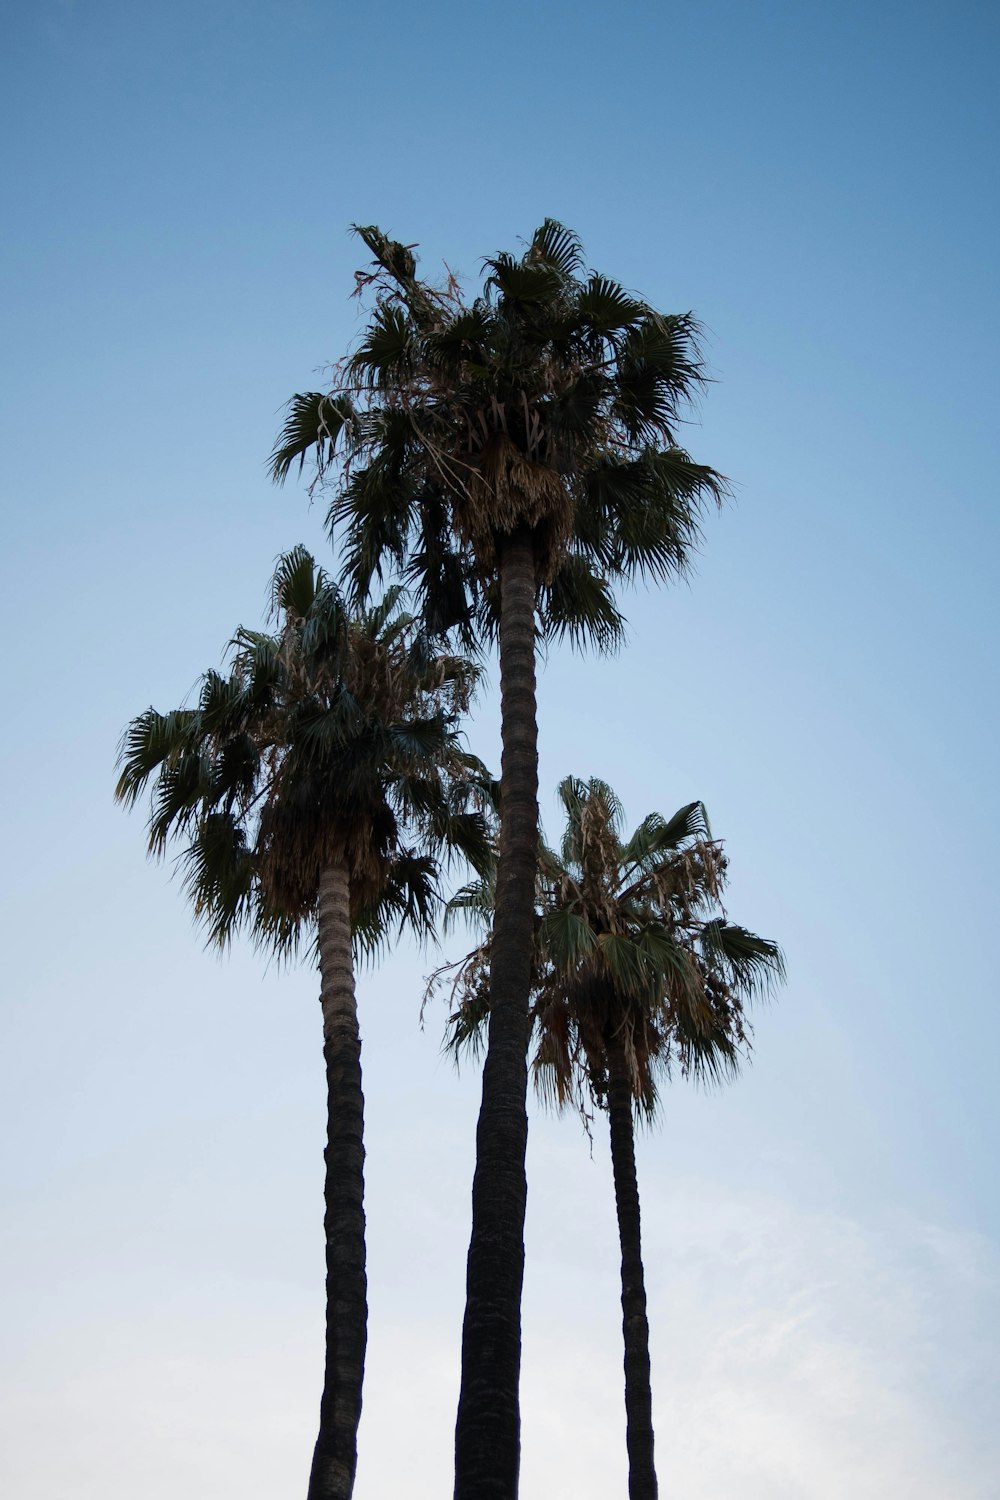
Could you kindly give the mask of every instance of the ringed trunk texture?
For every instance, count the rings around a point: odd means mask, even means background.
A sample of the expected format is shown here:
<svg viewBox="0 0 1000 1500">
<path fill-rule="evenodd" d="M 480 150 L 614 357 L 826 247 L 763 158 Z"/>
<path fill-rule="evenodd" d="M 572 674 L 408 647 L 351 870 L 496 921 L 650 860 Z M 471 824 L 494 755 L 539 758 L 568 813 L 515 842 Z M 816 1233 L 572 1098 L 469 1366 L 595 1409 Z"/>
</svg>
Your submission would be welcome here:
<svg viewBox="0 0 1000 1500">
<path fill-rule="evenodd" d="M 621 1252 L 621 1268 L 627 1449 L 629 1464 L 629 1500 L 656 1500 L 658 1492 L 654 1462 L 649 1337 L 641 1246 L 640 1210 L 635 1161 L 632 1095 L 624 1051 L 617 1041 L 609 1049 L 609 1115 L 611 1151 Z"/>
<path fill-rule="evenodd" d="M 340 862 L 323 870 L 319 883 L 318 932 L 329 1127 L 325 1154 L 326 1330 L 325 1373 L 319 1427 L 308 1488 L 308 1500 L 350 1500 L 354 1485 L 367 1330 L 365 1223 L 363 1204 L 363 1105 L 360 1039 L 354 986 L 348 867 Z"/>
<path fill-rule="evenodd" d="M 525 529 L 507 538 L 500 552 L 500 671 L 502 728 L 501 821 L 490 988 L 490 1020 L 477 1137 L 477 1154 L 472 1196 L 472 1230 L 467 1266 L 467 1297 L 463 1329 L 461 1386 L 457 1418 L 455 1500 L 516 1500 L 520 1453 L 519 1385 L 526 1192 L 528 1002 L 533 946 L 534 893 L 538 836 L 538 788 L 535 659 L 536 574 L 531 536 Z"/>
</svg>

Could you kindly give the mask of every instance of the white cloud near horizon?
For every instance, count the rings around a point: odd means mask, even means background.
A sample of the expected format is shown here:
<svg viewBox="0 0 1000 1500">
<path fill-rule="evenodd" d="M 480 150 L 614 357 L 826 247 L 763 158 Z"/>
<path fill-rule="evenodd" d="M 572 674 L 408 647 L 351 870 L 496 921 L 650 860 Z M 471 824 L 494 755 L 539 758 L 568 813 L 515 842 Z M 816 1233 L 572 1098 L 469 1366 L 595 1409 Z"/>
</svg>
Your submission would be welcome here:
<svg viewBox="0 0 1000 1500">
<path fill-rule="evenodd" d="M 988 1405 L 999 1362 L 990 1334 L 1000 1302 L 1000 1261 L 995 1246 L 971 1233 L 915 1221 L 868 1226 L 834 1213 L 808 1213 L 781 1199 L 690 1181 L 646 1200 L 644 1226 L 653 1343 L 655 1416 L 661 1489 L 678 1500 L 881 1500 L 993 1500 L 998 1446 Z M 318 1353 L 313 1303 L 293 1284 L 217 1280 L 165 1287 L 160 1309 L 137 1316 L 109 1306 L 50 1324 L 49 1339 L 9 1372 L 0 1479 L 4 1493 L 25 1500 L 72 1493 L 74 1500 L 166 1500 L 182 1493 L 203 1500 L 291 1500 L 303 1491 L 317 1397 Z M 570 1173 L 563 1194 L 535 1202 L 535 1235 L 551 1247 L 529 1259 L 523 1389 L 524 1450 L 522 1496 L 588 1500 L 625 1492 L 625 1472 L 616 1279 L 604 1203 L 595 1209 L 595 1183 L 585 1170 Z M 396 1493 L 423 1500 L 449 1493 L 458 1331 L 416 1298 L 399 1295 L 373 1322 L 356 1500 Z M 580 1247 L 576 1255 L 550 1233 L 557 1220 Z"/>
<path fill-rule="evenodd" d="M 988 1408 L 999 1370 L 990 1330 L 996 1327 L 1000 1290 L 996 1249 L 977 1235 L 901 1219 L 876 1228 L 833 1213 L 803 1213 L 782 1200 L 689 1192 L 687 1223 L 666 1220 L 677 1199 L 649 1218 L 647 1240 L 662 1240 L 662 1256 L 651 1302 L 655 1347 L 663 1375 L 658 1406 L 661 1465 L 676 1495 L 692 1500 L 735 1494 L 742 1500 L 879 1500 L 894 1495 L 913 1500 L 984 1500 L 995 1495 L 998 1451 Z"/>
</svg>

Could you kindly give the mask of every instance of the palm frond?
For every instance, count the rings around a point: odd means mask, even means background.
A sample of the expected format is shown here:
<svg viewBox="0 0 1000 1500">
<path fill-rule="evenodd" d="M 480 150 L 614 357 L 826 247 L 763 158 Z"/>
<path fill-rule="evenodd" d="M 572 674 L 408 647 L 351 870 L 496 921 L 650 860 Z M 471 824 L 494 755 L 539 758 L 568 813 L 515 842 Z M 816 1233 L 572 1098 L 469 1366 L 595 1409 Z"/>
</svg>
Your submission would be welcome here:
<svg viewBox="0 0 1000 1500">
<path fill-rule="evenodd" d="M 302 472 L 307 455 L 314 449 L 318 472 L 323 472 L 334 455 L 338 439 L 354 417 L 354 404 L 346 393 L 305 392 L 294 395 L 288 403 L 286 419 L 271 455 L 269 463 L 271 477 L 275 483 L 283 483 L 294 463 L 298 460 L 298 473 Z"/>
<path fill-rule="evenodd" d="M 412 367 L 415 351 L 415 331 L 405 310 L 394 303 L 385 302 L 376 306 L 369 326 L 361 343 L 348 362 L 348 369 L 353 376 L 374 389 L 386 388 L 406 379 Z"/>
<path fill-rule="evenodd" d="M 415 247 L 404 245 L 386 235 L 378 226 L 372 225 L 365 226 L 351 225 L 352 232 L 361 238 L 371 253 L 376 264 L 404 287 L 414 281 L 416 270 L 416 260 L 412 252 Z"/>
<path fill-rule="evenodd" d="M 534 261 L 515 258 L 505 252 L 484 262 L 489 274 L 486 281 L 487 294 L 491 293 L 500 298 L 506 310 L 539 310 L 559 297 L 563 284 L 563 273 L 557 265 L 541 257 Z"/>
<path fill-rule="evenodd" d="M 429 856 L 407 848 L 396 853 L 376 898 L 356 912 L 352 921 L 352 931 L 356 950 L 363 961 L 370 962 L 405 930 L 411 931 L 423 942 L 434 936 L 436 912 L 441 903 L 436 862 Z"/>
<path fill-rule="evenodd" d="M 179 754 L 163 767 L 152 791 L 148 838 L 149 853 L 162 858 L 171 837 L 180 836 L 196 822 L 203 803 L 212 804 L 215 781 L 212 763 L 205 755 L 193 751 Z"/>
<path fill-rule="evenodd" d="M 696 801 L 683 806 L 666 821 L 659 813 L 650 813 L 640 824 L 622 849 L 621 857 L 623 868 L 636 867 L 643 871 L 666 855 L 673 853 L 692 838 L 711 838 L 707 816 L 703 803 Z"/>
<path fill-rule="evenodd" d="M 196 919 L 207 928 L 209 944 L 225 948 L 244 925 L 252 921 L 254 902 L 254 867 L 245 832 L 237 818 L 223 811 L 206 813 L 197 822 L 193 836 L 183 856 L 185 870 L 184 887 L 191 900 Z"/>
<path fill-rule="evenodd" d="M 524 259 L 531 264 L 541 264 L 558 272 L 561 278 L 570 280 L 578 274 L 583 264 L 583 251 L 580 239 L 574 232 L 552 218 L 546 218 L 541 226 L 536 229 Z"/>
<path fill-rule="evenodd" d="M 277 559 L 270 587 L 270 612 L 273 619 L 283 612 L 303 620 L 310 614 L 319 592 L 326 582 L 323 572 L 317 568 L 314 558 L 302 544 L 298 544 Z"/>
<path fill-rule="evenodd" d="M 540 942 L 547 959 L 556 969 L 566 973 L 575 973 L 592 954 L 598 942 L 598 937 L 583 916 L 567 907 L 560 906 L 545 913 L 540 922 Z"/>
<path fill-rule="evenodd" d="M 371 637 L 380 639 L 383 645 L 387 645 L 402 632 L 410 628 L 415 622 L 413 616 L 406 614 L 402 607 L 406 597 L 406 590 L 401 584 L 390 586 L 384 593 L 382 599 L 365 610 L 362 618 L 363 628 Z M 414 637 L 414 645 L 417 649 L 426 650 L 422 637 L 418 630 Z M 410 647 L 412 656 L 415 647 Z"/>
<path fill-rule="evenodd" d="M 626 292 L 618 283 L 594 272 L 576 299 L 576 311 L 583 325 L 604 337 L 631 328 L 649 313 L 646 305 Z"/>
<path fill-rule="evenodd" d="M 592 568 L 586 558 L 576 553 L 569 553 L 563 559 L 553 578 L 540 588 L 538 610 L 542 634 L 557 640 L 567 639 L 572 646 L 579 648 L 588 641 L 596 645 L 601 652 L 610 653 L 622 642 L 625 632 L 625 621 L 615 605 L 608 581 Z"/>
<path fill-rule="evenodd" d="M 446 902 L 443 916 L 442 929 L 445 935 L 449 934 L 459 920 L 463 920 L 473 929 L 485 933 L 490 926 L 495 898 L 495 866 L 491 864 L 484 875 L 457 890 Z"/>
<path fill-rule="evenodd" d="M 640 577 L 660 582 L 685 573 L 701 538 L 700 520 L 706 501 L 718 504 L 725 492 L 725 481 L 707 466 L 695 464 L 683 450 L 673 447 L 663 452 L 650 448 L 617 479 L 617 505 L 607 514 L 598 545 L 608 567 L 617 575 L 629 579 Z M 605 470 L 605 491 L 610 489 L 611 470 Z"/>
<path fill-rule="evenodd" d="M 131 721 L 124 733 L 119 746 L 118 763 L 122 768 L 115 790 L 115 798 L 129 807 L 133 806 L 146 786 L 149 779 L 162 765 L 191 748 L 192 731 L 197 722 L 197 711 L 189 709 L 180 709 L 163 715 L 151 707 Z"/>
<path fill-rule="evenodd" d="M 784 981 L 786 974 L 784 955 L 778 945 L 722 918 L 705 923 L 699 940 L 706 957 L 726 970 L 734 987 L 742 994 L 753 999 L 763 999 L 770 995 L 777 984 Z"/>
</svg>

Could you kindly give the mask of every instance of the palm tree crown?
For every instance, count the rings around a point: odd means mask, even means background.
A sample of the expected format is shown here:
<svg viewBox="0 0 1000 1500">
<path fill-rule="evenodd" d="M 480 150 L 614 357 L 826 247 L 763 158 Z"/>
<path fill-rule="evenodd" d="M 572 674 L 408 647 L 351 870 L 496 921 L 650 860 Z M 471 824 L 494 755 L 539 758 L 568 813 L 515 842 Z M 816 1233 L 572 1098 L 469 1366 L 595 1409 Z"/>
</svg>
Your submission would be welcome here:
<svg viewBox="0 0 1000 1500">
<path fill-rule="evenodd" d="M 684 568 L 697 537 L 702 504 L 721 497 L 725 482 L 711 469 L 695 462 L 677 441 L 680 413 L 705 382 L 693 315 L 664 315 L 605 275 L 585 270 L 578 237 L 554 220 L 545 220 L 521 257 L 504 252 L 486 261 L 482 293 L 466 302 L 453 276 L 441 289 L 419 278 L 413 252 L 371 225 L 357 230 L 374 257 L 374 270 L 358 275 L 358 289 L 374 296 L 371 321 L 356 351 L 337 366 L 332 390 L 296 395 L 272 457 L 272 474 L 280 481 L 311 452 L 319 479 L 339 475 L 329 515 L 331 529 L 346 528 L 346 575 L 362 596 L 386 567 L 403 570 L 415 586 L 428 622 L 433 628 L 494 628 L 498 604 L 495 585 L 501 541 L 524 528 L 531 534 L 537 572 L 539 621 L 546 631 L 595 634 L 601 644 L 614 642 L 621 623 L 607 583 L 611 577 L 665 577 Z"/>
<path fill-rule="evenodd" d="M 623 1048 L 636 1111 L 650 1119 L 656 1111 L 658 1078 L 676 1066 L 681 1075 L 713 1082 L 735 1074 L 748 1044 L 747 1002 L 764 997 L 785 974 L 778 945 L 728 921 L 721 909 L 728 863 L 721 841 L 712 838 L 703 804 L 691 802 L 668 819 L 651 812 L 626 839 L 621 804 L 606 782 L 568 777 L 558 789 L 567 824 L 558 851 L 540 844 L 531 1014 L 535 1040 L 532 1069 L 540 1095 L 560 1108 L 575 1102 L 585 1115 L 589 1104 L 607 1105 L 609 1045 Z M 479 1046 L 489 1005 L 489 937 L 460 963 L 437 971 L 435 982 L 451 971 L 455 1002 L 448 1043 L 456 1052 Z M 452 914 L 467 910 L 480 921 L 490 913 L 491 887 L 481 880 L 459 892 L 449 905 Z"/>
<path fill-rule="evenodd" d="M 428 849 L 462 848 L 475 860 L 484 856 L 487 827 L 472 802 L 488 789 L 484 768 L 463 749 L 455 723 L 474 690 L 478 671 L 462 657 L 432 651 L 426 634 L 403 608 L 398 587 L 367 613 L 352 613 L 342 594 L 301 546 L 280 558 L 272 583 L 272 604 L 280 626 L 275 633 L 240 629 L 234 638 L 229 673 L 205 673 L 196 705 L 164 714 L 151 708 L 134 720 L 124 736 L 116 796 L 130 806 L 152 779 L 149 851 L 160 857 L 171 839 L 183 839 L 186 886 L 198 918 L 206 923 L 211 941 L 225 946 L 240 928 L 281 952 L 293 948 L 314 918 L 319 874 L 333 856 L 348 863 L 356 941 L 370 945 L 392 913 L 428 928 L 436 867 Z"/>
</svg>

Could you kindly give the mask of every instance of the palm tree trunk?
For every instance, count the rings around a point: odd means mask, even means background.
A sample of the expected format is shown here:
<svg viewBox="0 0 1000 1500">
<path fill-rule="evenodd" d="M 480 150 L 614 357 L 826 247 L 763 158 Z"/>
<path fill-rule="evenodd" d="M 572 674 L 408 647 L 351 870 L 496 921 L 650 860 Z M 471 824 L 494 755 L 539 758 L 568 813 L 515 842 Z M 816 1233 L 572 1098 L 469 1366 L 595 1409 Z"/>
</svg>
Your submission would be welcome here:
<svg viewBox="0 0 1000 1500">
<path fill-rule="evenodd" d="M 621 1266 L 627 1451 L 629 1463 L 629 1500 L 656 1500 L 658 1490 L 655 1470 L 648 1325 L 641 1246 L 640 1209 L 635 1161 L 632 1093 L 624 1051 L 619 1040 L 608 1045 L 610 1141 L 621 1252 Z"/>
<path fill-rule="evenodd" d="M 354 987 L 347 865 L 339 862 L 323 870 L 319 884 L 318 929 L 324 1044 L 328 1101 L 328 1131 L 325 1155 L 326 1319 L 326 1358 L 319 1431 L 309 1480 L 308 1500 L 349 1500 L 354 1486 L 367 1330 L 364 1211 L 363 1206 L 363 1105 L 360 1040 Z"/>
<path fill-rule="evenodd" d="M 472 1230 L 467 1266 L 467 1297 L 463 1330 L 461 1387 L 457 1417 L 455 1500 L 516 1500 L 520 1453 L 519 1383 L 526 1191 L 528 999 L 533 945 L 534 888 L 538 837 L 538 787 L 535 664 L 536 575 L 531 535 L 524 529 L 507 538 L 501 549 L 500 675 L 502 726 L 501 825 L 492 953 L 489 1033 L 477 1134 L 477 1155 L 472 1198 Z"/>
</svg>

